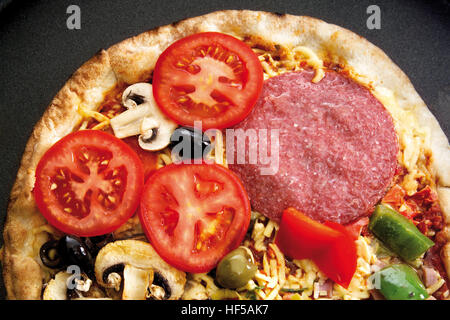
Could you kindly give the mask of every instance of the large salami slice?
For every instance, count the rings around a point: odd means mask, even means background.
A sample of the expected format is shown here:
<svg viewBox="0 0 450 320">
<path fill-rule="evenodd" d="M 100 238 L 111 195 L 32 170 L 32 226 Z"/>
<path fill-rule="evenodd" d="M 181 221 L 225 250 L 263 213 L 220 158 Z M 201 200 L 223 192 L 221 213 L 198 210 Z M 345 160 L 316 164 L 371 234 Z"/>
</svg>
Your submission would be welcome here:
<svg viewBox="0 0 450 320">
<path fill-rule="evenodd" d="M 333 71 L 327 71 L 325 77 L 318 83 L 311 83 L 314 73 L 311 69 L 300 72 L 285 73 L 265 81 L 262 93 L 251 114 L 234 128 L 249 133 L 248 129 L 254 129 L 260 133 L 262 128 L 267 130 L 269 139 L 271 130 L 279 130 L 279 164 L 272 174 L 262 174 L 261 169 L 269 165 L 261 163 L 259 157 L 256 164 L 249 164 L 249 147 L 245 148 L 245 163 L 237 163 L 237 145 L 231 147 L 229 138 L 227 148 L 234 149 L 233 157 L 228 153 L 230 167 L 242 180 L 248 192 L 253 209 L 273 219 L 279 220 L 284 209 L 291 206 L 300 210 L 312 218 L 322 222 L 327 220 L 345 224 L 369 214 L 374 206 L 381 198 L 393 179 L 397 166 L 398 143 L 392 119 L 382 104 L 371 94 L 369 90 L 343 75 Z M 251 152 L 261 148 L 261 138 L 250 146 Z"/>
</svg>

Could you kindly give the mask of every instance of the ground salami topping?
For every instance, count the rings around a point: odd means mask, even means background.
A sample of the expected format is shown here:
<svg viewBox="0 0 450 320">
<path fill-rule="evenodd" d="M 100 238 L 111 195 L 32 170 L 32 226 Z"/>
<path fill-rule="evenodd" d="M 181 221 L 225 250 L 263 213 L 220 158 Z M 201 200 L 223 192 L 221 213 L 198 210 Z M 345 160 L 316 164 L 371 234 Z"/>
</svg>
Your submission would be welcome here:
<svg viewBox="0 0 450 320">
<path fill-rule="evenodd" d="M 287 73 L 271 78 L 265 82 L 261 95 L 251 114 L 234 128 L 250 132 L 246 129 L 256 129 L 279 130 L 279 161 L 278 170 L 273 175 L 262 175 L 260 169 L 269 167 L 258 158 L 257 164 L 249 164 L 249 145 L 245 147 L 245 164 L 237 164 L 237 143 L 230 149 L 230 138 L 227 142 L 227 146 L 234 154 L 226 153 L 231 168 L 241 178 L 248 192 L 253 208 L 272 219 L 279 220 L 284 209 L 290 206 L 297 208 L 312 218 L 322 222 L 327 220 L 345 224 L 370 213 L 376 203 L 381 199 L 394 176 L 397 165 L 398 142 L 392 119 L 381 103 L 367 89 L 343 75 L 333 71 L 327 71 L 325 77 L 317 84 L 311 82 L 315 72 L 309 70 Z M 261 139 L 251 145 L 250 152 L 261 149 Z M 270 139 L 267 149 L 271 149 Z"/>
</svg>

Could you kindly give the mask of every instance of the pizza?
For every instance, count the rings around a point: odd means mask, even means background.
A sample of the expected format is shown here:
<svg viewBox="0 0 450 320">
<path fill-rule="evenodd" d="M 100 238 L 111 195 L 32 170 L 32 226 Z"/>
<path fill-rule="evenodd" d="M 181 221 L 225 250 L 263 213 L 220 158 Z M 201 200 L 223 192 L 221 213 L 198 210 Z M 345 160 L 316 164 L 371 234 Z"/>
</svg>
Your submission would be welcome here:
<svg viewBox="0 0 450 320">
<path fill-rule="evenodd" d="M 247 299 L 282 300 L 359 299 L 418 300 L 449 299 L 450 253 L 450 150 L 447 137 L 404 73 L 380 49 L 350 31 L 314 18 L 243 10 L 213 12 L 139 34 L 98 53 L 78 69 L 55 96 L 30 136 L 10 197 L 1 256 L 8 299 L 186 299 Z"/>
</svg>

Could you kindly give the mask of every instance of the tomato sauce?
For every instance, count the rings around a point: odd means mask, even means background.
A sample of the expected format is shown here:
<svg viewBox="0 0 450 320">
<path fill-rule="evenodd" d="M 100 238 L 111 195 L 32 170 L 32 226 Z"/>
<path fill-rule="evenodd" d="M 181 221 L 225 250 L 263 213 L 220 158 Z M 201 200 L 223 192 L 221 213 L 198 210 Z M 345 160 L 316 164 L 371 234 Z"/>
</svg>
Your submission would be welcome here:
<svg viewBox="0 0 450 320">
<path fill-rule="evenodd" d="M 97 111 L 105 116 L 110 119 L 127 110 L 121 103 L 122 99 L 122 95 L 127 85 L 123 83 L 117 85 L 112 89 L 108 92 L 106 94 L 102 103 Z M 86 128 L 91 129 L 98 125 L 99 121 L 91 117 L 88 121 Z"/>
</svg>

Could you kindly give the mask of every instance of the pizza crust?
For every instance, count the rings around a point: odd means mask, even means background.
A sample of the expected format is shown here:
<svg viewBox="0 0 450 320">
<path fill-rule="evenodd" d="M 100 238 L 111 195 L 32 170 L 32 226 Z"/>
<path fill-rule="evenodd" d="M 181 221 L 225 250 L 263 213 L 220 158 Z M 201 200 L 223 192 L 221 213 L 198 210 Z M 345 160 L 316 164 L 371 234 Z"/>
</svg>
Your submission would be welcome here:
<svg viewBox="0 0 450 320">
<path fill-rule="evenodd" d="M 11 192 L 4 232 L 4 247 L 2 259 L 4 280 L 8 299 L 40 299 L 44 275 L 43 271 L 39 263 L 39 253 L 33 249 L 48 240 L 45 233 L 38 234 L 34 231 L 47 223 L 38 210 L 31 192 L 34 185 L 34 174 L 36 166 L 44 152 L 57 141 L 74 130 L 81 120 L 81 116 L 77 112 L 79 104 L 83 102 L 86 108 L 93 110 L 103 101 L 103 93 L 115 86 L 116 78 L 111 68 L 106 51 L 101 51 L 76 71 L 54 98 L 42 117 L 36 125 L 27 143 L 16 179 Z"/>
<path fill-rule="evenodd" d="M 16 181 L 13 187 L 4 231 L 5 245 L 2 258 L 4 269 L 4 276 L 8 299 L 39 299 L 42 290 L 43 272 L 39 264 L 39 258 L 32 249 L 34 242 L 44 243 L 46 239 L 41 232 L 38 236 L 32 231 L 47 223 L 37 210 L 31 193 L 34 183 L 34 170 L 43 153 L 55 142 L 75 129 L 82 117 L 77 112 L 78 105 L 82 103 L 89 109 L 94 110 L 101 102 L 105 93 L 118 82 L 133 83 L 149 79 L 157 59 L 164 49 L 176 40 L 194 33 L 209 31 L 216 31 L 230 34 L 242 38 L 246 36 L 256 35 L 267 41 L 290 47 L 304 45 L 315 51 L 321 59 L 350 67 L 360 76 L 371 80 L 371 85 L 386 87 L 393 91 L 401 108 L 414 111 L 420 124 L 429 129 L 433 156 L 433 168 L 446 225 L 440 236 L 447 242 L 450 241 L 450 150 L 447 138 L 434 117 L 416 91 L 406 75 L 396 66 L 384 52 L 363 38 L 345 29 L 313 18 L 244 10 L 236 10 L 215 12 L 158 28 L 125 40 L 98 54 L 78 69 L 56 96 L 41 119 L 35 127 L 26 147 Z M 450 243 L 446 243 L 441 253 L 450 278 Z"/>
</svg>

